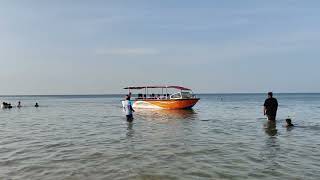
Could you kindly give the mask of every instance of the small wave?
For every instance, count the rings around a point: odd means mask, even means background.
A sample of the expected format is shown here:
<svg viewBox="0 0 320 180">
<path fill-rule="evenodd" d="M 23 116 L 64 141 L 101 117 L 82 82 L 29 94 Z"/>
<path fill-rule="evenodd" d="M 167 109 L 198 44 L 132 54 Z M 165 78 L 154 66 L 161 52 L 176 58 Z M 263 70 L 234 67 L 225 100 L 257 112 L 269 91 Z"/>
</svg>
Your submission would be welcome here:
<svg viewBox="0 0 320 180">
<path fill-rule="evenodd" d="M 178 177 L 171 175 L 165 175 L 149 174 L 140 174 L 142 175 L 138 175 L 132 178 L 133 179 L 145 179 L 160 180 L 165 180 L 169 179 L 172 180 L 179 179 Z"/>
<path fill-rule="evenodd" d="M 68 147 L 74 145 L 72 143 L 62 142 L 58 143 L 54 143 L 45 145 L 45 149 L 47 149 L 59 147 Z"/>
</svg>

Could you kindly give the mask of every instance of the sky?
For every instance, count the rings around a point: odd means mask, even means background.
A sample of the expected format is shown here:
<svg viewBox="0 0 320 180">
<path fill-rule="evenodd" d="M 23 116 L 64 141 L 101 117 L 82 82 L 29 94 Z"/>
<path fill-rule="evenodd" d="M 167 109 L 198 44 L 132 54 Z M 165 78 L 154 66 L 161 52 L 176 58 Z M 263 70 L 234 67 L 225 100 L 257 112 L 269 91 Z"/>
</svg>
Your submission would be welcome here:
<svg viewBox="0 0 320 180">
<path fill-rule="evenodd" d="M 134 1 L 130 0 L 76 0 L 30 0 L 26 1 L 8 0 L 0 0 L 0 95 L 46 94 L 95 94 L 124 93 L 123 87 L 138 85 L 179 85 L 191 88 L 197 93 L 247 93 L 272 91 L 277 92 L 320 92 L 320 59 L 320 1 L 280 0 L 257 1 L 241 0 L 204 0 L 200 1 L 178 0 L 138 0 Z"/>
</svg>

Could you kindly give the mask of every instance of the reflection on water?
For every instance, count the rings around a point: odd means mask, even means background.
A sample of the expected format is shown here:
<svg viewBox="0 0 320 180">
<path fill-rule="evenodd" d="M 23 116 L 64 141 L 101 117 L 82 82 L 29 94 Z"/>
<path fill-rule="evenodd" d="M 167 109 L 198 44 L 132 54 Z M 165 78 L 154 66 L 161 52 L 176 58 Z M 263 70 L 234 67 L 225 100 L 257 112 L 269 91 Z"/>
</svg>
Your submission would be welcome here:
<svg viewBox="0 0 320 180">
<path fill-rule="evenodd" d="M 143 119 L 144 120 L 162 123 L 176 123 L 177 121 L 186 120 L 192 120 L 197 119 L 197 114 L 195 110 L 191 109 L 170 110 L 168 109 L 155 110 L 147 109 L 149 110 L 138 109 L 140 110 L 136 110 L 135 117 L 136 118 L 135 120 Z"/>
<path fill-rule="evenodd" d="M 276 122 L 272 121 L 267 121 L 267 122 L 264 126 L 266 134 L 268 134 L 270 136 L 276 136 L 278 132 L 276 125 Z"/>
<path fill-rule="evenodd" d="M 265 170 L 267 171 L 271 171 L 271 172 L 277 169 L 279 166 L 278 159 L 277 161 L 278 155 L 281 151 L 279 141 L 276 137 L 269 137 L 271 138 L 266 138 L 265 143 L 265 147 L 263 148 L 262 157 L 265 161 Z M 271 135 L 269 134 L 271 136 L 275 136 L 272 134 L 275 132 L 271 132 Z"/>
<path fill-rule="evenodd" d="M 286 130 L 289 132 L 293 130 L 294 128 L 294 126 L 290 127 L 286 127 Z"/>
<path fill-rule="evenodd" d="M 127 137 L 132 137 L 134 134 L 133 124 L 135 123 L 132 122 L 127 122 L 127 134 L 126 132 Z"/>
<path fill-rule="evenodd" d="M 152 109 L 140 109 L 136 111 L 135 117 L 140 118 L 147 120 L 151 120 L 159 122 L 166 122 L 180 120 L 193 120 L 197 118 L 197 113 L 192 109 L 171 110 L 165 109 L 151 110 Z"/>
</svg>

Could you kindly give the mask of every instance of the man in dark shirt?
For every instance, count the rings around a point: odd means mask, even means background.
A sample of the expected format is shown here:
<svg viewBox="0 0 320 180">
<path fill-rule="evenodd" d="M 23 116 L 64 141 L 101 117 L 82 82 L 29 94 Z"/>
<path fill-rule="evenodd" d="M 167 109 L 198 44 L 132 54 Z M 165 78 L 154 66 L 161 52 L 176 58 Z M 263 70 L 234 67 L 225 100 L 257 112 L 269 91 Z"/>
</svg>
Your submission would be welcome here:
<svg viewBox="0 0 320 180">
<path fill-rule="evenodd" d="M 277 120 L 276 119 L 277 112 L 278 106 L 278 102 L 276 98 L 273 98 L 273 93 L 271 92 L 268 93 L 268 97 L 265 101 L 264 106 L 264 115 L 266 115 L 268 119 L 268 120 L 273 121 Z"/>
</svg>

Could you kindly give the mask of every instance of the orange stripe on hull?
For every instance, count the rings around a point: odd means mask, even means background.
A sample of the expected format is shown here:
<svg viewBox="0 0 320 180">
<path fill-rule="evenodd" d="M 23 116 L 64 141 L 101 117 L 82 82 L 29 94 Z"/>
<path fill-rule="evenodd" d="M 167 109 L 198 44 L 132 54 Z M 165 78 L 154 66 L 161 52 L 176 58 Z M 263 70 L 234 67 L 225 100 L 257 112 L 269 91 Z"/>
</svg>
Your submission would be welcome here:
<svg viewBox="0 0 320 180">
<path fill-rule="evenodd" d="M 191 108 L 200 100 L 198 99 L 180 99 L 176 100 L 144 100 L 144 101 L 149 103 L 155 106 L 165 109 L 184 109 Z"/>
</svg>

